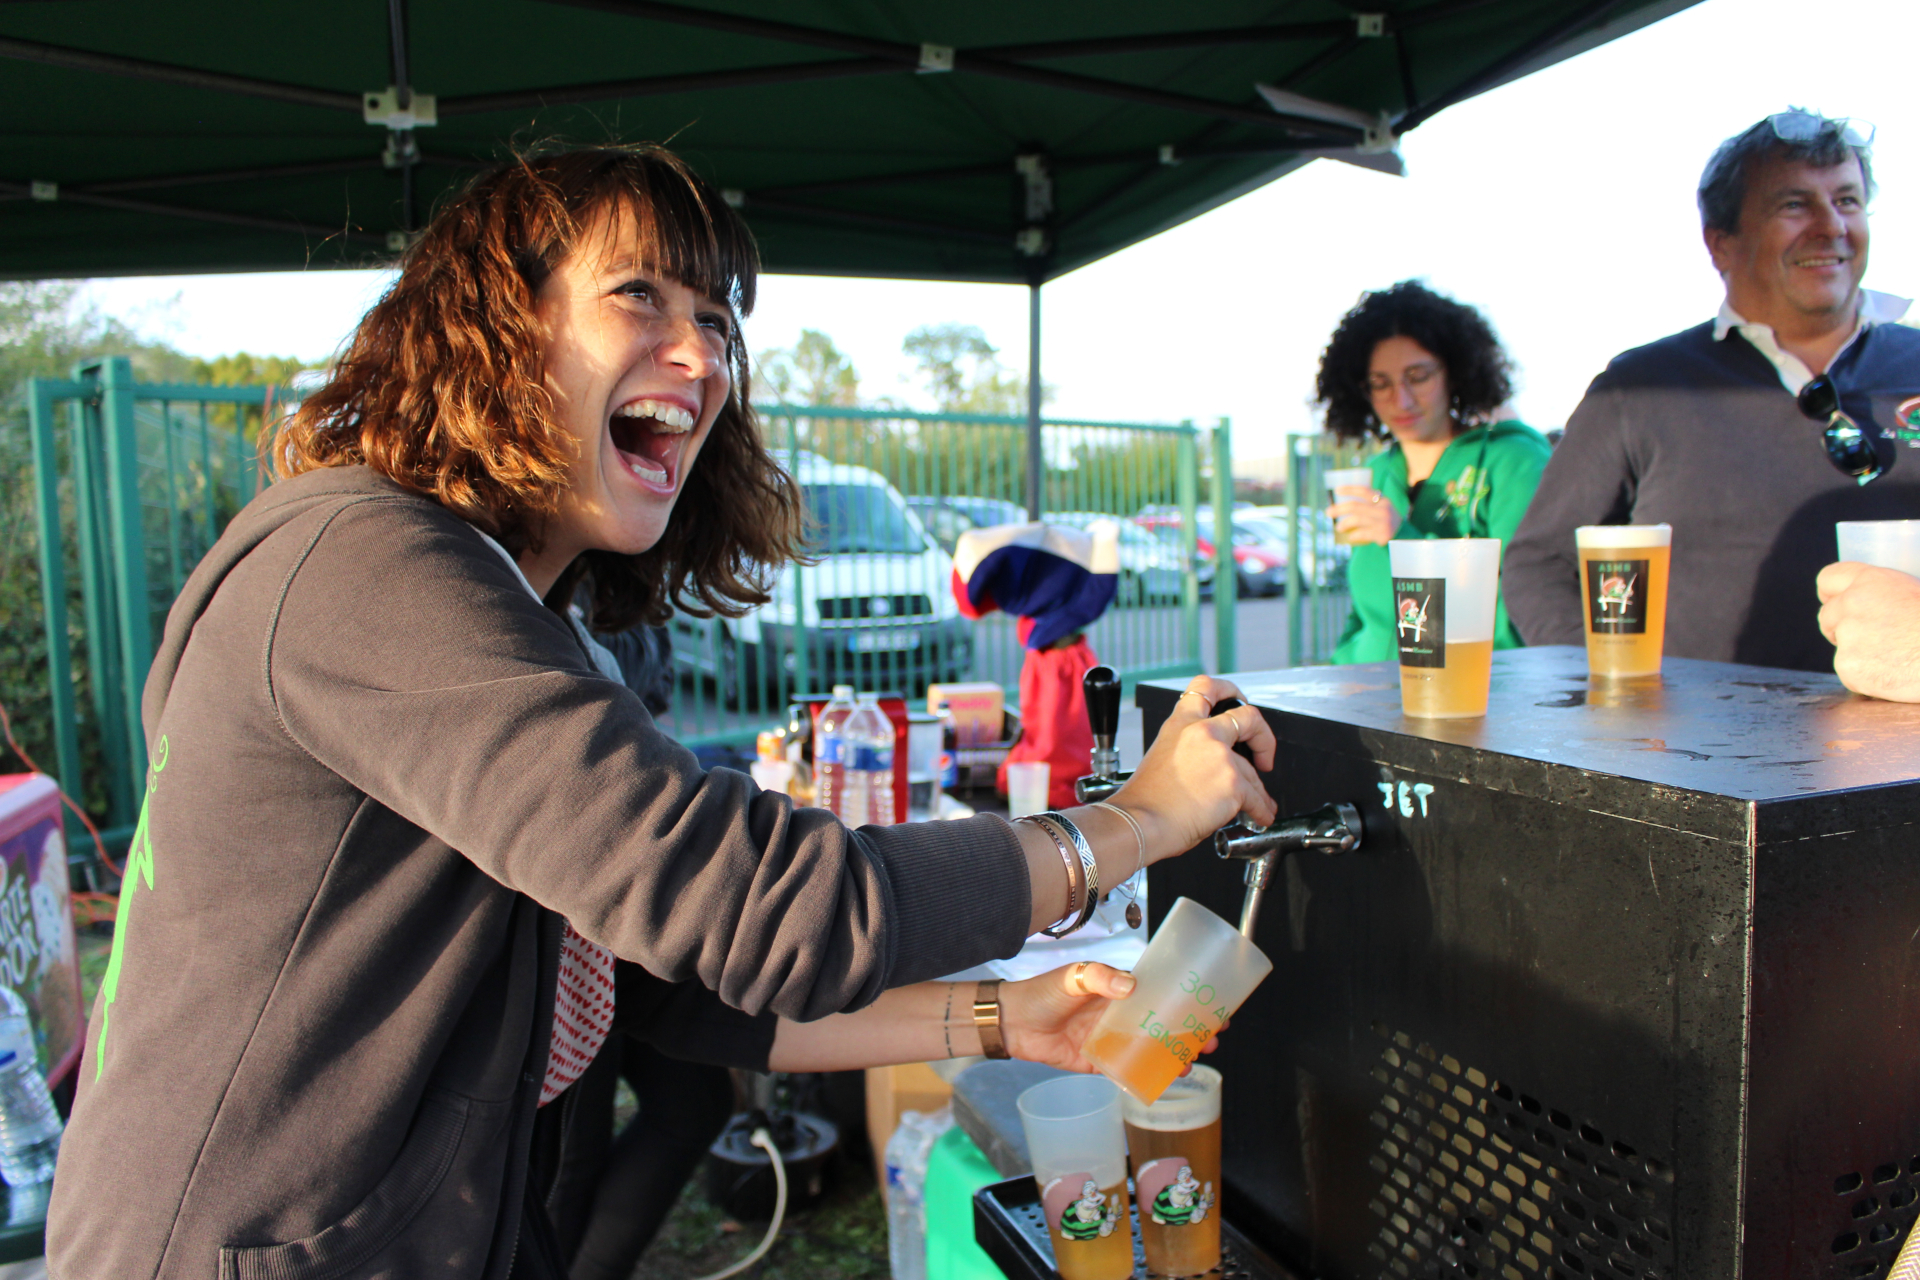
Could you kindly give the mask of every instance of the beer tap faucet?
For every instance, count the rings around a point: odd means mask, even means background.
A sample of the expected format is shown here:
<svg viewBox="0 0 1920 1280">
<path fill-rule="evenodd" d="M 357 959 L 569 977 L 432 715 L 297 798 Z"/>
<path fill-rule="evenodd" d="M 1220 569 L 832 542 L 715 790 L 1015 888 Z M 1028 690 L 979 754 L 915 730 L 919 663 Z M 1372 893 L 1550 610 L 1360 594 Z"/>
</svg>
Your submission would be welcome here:
<svg viewBox="0 0 1920 1280">
<path fill-rule="evenodd" d="M 1213 838 L 1218 857 L 1243 859 L 1247 865 L 1239 931 L 1251 941 L 1267 885 L 1280 858 L 1302 849 L 1341 854 L 1359 849 L 1364 832 L 1358 808 L 1348 803 L 1331 803 L 1309 813 L 1281 818 L 1265 829 L 1255 829 L 1236 823 L 1220 829 Z M 1075 781 L 1076 801 L 1086 805 L 1112 796 L 1133 774 L 1120 770 L 1116 739 L 1122 683 L 1112 668 L 1102 665 L 1088 669 L 1083 679 L 1083 692 L 1095 744 L 1091 757 L 1091 774 Z M 1225 698 L 1213 706 L 1212 715 L 1225 715 L 1245 704 L 1237 698 Z M 1251 750 L 1243 742 L 1234 749 L 1252 764 Z"/>
<path fill-rule="evenodd" d="M 1131 771 L 1121 771 L 1119 754 L 1115 742 L 1118 726 L 1122 684 L 1112 667 L 1099 665 L 1088 669 L 1083 678 L 1084 700 L 1095 745 L 1090 759 L 1091 773 L 1075 781 L 1075 797 L 1080 804 L 1088 804 L 1110 798 L 1132 775 Z"/>
<path fill-rule="evenodd" d="M 1283 817 L 1262 830 L 1236 823 L 1218 830 L 1213 838 L 1216 856 L 1245 860 L 1245 889 L 1238 931 L 1252 941 L 1266 888 L 1281 857 L 1305 849 L 1333 854 L 1352 852 L 1362 846 L 1363 828 L 1358 809 L 1354 805 L 1336 802 L 1304 814 Z M 1214 714 L 1223 714 L 1243 705 L 1238 699 L 1228 698 L 1215 705 Z M 1242 743 L 1234 749 L 1251 762 L 1251 751 Z"/>
</svg>

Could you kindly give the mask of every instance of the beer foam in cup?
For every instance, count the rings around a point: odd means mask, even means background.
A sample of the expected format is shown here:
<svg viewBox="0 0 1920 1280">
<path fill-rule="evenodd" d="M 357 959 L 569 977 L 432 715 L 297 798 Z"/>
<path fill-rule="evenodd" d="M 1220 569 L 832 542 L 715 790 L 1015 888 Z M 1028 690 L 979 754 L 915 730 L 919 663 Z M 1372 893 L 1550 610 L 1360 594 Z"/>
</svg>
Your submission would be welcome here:
<svg viewBox="0 0 1920 1280">
<path fill-rule="evenodd" d="M 1671 546 L 1672 528 L 1670 524 L 1661 523 L 1649 525 L 1617 525 L 1583 526 L 1576 528 L 1576 546 L 1580 548 L 1624 549 Z"/>
<path fill-rule="evenodd" d="M 1122 1093 L 1122 1111 L 1127 1124 L 1139 1129 L 1165 1131 L 1188 1131 L 1209 1124 L 1219 1117 L 1221 1109 L 1221 1074 L 1209 1065 L 1194 1065 L 1189 1075 L 1175 1079 L 1152 1105 L 1143 1104 L 1129 1094 Z"/>
</svg>

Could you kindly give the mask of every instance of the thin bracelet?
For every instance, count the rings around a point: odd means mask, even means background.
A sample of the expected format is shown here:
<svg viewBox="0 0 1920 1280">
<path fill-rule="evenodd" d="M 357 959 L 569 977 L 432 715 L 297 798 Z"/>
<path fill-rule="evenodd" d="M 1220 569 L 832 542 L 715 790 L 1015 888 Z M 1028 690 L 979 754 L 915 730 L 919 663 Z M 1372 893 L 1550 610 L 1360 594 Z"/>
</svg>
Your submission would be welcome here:
<svg viewBox="0 0 1920 1280">
<path fill-rule="evenodd" d="M 1050 938 L 1058 939 L 1075 931 L 1085 923 L 1080 909 L 1082 880 L 1084 872 L 1067 841 L 1049 824 L 1039 820 L 1039 815 L 1024 815 L 1015 822 L 1029 822 L 1046 835 L 1059 851 L 1067 872 L 1069 902 L 1067 912 L 1051 926 L 1042 929 L 1041 933 Z"/>
<path fill-rule="evenodd" d="M 1005 1045 L 1001 1020 L 1001 1007 L 998 994 L 1000 979 L 990 979 L 977 982 L 972 1005 L 973 1022 L 979 1036 L 982 1055 L 990 1059 L 1004 1060 L 1010 1057 Z"/>
<path fill-rule="evenodd" d="M 943 1023 L 943 1031 L 945 1038 L 947 1058 L 951 1059 L 955 1056 L 951 1042 L 952 1012 L 953 996 L 958 983 L 948 983 L 947 1000 L 945 1017 Z"/>
<path fill-rule="evenodd" d="M 1136 837 L 1138 855 L 1135 872 L 1128 879 L 1138 875 L 1144 866 L 1145 841 L 1143 831 L 1136 819 L 1126 810 L 1110 802 L 1102 800 L 1094 803 L 1088 807 L 1111 811 L 1121 817 L 1132 830 Z"/>
<path fill-rule="evenodd" d="M 1098 865 L 1091 846 L 1077 825 L 1057 811 L 1047 811 L 1033 816 L 1044 824 L 1057 825 L 1069 838 L 1078 854 L 1085 876 L 1085 890 L 1079 916 L 1073 928 L 1081 928 L 1090 920 L 1098 903 L 1100 891 Z"/>
</svg>

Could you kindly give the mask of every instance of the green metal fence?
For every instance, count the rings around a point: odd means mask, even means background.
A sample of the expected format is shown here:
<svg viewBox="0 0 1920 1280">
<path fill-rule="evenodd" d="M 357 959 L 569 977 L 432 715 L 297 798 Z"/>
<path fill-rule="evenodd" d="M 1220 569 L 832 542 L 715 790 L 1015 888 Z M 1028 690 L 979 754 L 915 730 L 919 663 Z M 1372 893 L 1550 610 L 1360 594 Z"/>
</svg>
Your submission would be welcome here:
<svg viewBox="0 0 1920 1280">
<path fill-rule="evenodd" d="M 968 528 L 1026 520 L 1026 423 L 1024 418 L 782 406 L 759 410 L 769 446 L 806 490 L 813 520 L 812 563 L 789 567 L 774 584 L 774 601 L 742 620 L 675 619 L 676 661 L 686 679 L 666 724 L 687 744 L 742 743 L 780 714 L 793 694 L 825 689 L 837 681 L 919 697 L 932 681 L 991 680 L 1015 696 L 1023 654 L 1014 619 L 995 614 L 974 623 L 961 619 L 951 588 L 953 541 Z M 1206 581 L 1233 578 L 1197 561 L 1193 533 L 1199 503 L 1201 431 L 1195 427 L 1050 420 L 1042 429 L 1044 519 L 1079 525 L 1110 518 L 1121 530 L 1121 582 L 1115 606 L 1088 632 L 1094 651 L 1131 681 L 1200 671 L 1200 596 Z M 1181 512 L 1184 536 L 1151 533 L 1130 520 L 1145 507 Z M 1223 423 L 1212 467 L 1230 475 Z"/>
<path fill-rule="evenodd" d="M 813 562 L 783 572 L 772 603 L 742 621 L 675 620 L 681 686 L 664 727 L 687 743 L 745 742 L 777 718 L 791 695 L 849 679 L 862 687 L 920 694 L 930 680 L 991 680 L 1016 691 L 1022 654 L 1012 618 L 960 619 L 951 591 L 951 540 L 968 527 L 1025 519 L 1025 419 L 779 406 L 762 412 L 768 444 L 806 488 L 813 520 Z M 147 764 L 139 707 L 145 676 L 167 611 L 194 565 L 264 481 L 257 448 L 263 422 L 287 396 L 274 388 L 136 384 L 128 360 L 116 358 L 78 367 L 70 379 L 33 379 L 27 388 L 40 540 L 39 558 L 58 778 L 77 794 L 82 765 L 80 723 L 96 722 L 105 766 L 110 839 L 130 833 Z M 1214 568 L 1198 564 L 1192 538 L 1156 536 L 1126 519 L 1146 506 L 1179 510 L 1192 531 L 1200 497 L 1202 433 L 1194 427 L 1062 421 L 1044 425 L 1045 502 L 1049 520 L 1118 520 L 1122 538 L 1122 595 L 1089 635 L 1097 653 L 1133 680 L 1200 670 L 1200 595 Z M 83 661 L 90 677 L 88 706 L 76 699 L 75 669 Z M 1211 464 L 1230 469 L 1222 428 Z"/>
<path fill-rule="evenodd" d="M 63 786 L 78 795 L 81 765 L 78 727 L 83 716 L 96 720 L 106 772 L 110 843 L 124 843 L 135 819 L 147 764 L 139 707 L 144 681 L 165 616 L 191 569 L 261 484 L 255 441 L 277 395 L 274 388 L 135 383 L 128 359 L 112 358 L 79 366 L 69 380 L 31 378 L 26 389 L 35 485 L 42 601 L 46 627 L 56 768 Z M 76 704 L 68 566 L 79 575 L 80 634 L 90 677 L 91 706 Z"/>
</svg>

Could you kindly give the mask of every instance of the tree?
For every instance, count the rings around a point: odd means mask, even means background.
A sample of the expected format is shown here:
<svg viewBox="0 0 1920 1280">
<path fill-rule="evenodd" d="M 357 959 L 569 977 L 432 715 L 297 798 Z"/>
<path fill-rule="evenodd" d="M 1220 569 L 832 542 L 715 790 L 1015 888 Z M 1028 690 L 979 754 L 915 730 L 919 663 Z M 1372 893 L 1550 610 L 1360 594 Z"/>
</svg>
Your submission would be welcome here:
<svg viewBox="0 0 1920 1280">
<path fill-rule="evenodd" d="M 803 329 L 794 347 L 769 349 L 760 353 L 756 360 L 759 378 L 770 394 L 762 398 L 782 403 L 809 406 L 856 407 L 859 403 L 859 377 L 851 360 L 837 348 L 830 336 L 817 330 Z"/>
<path fill-rule="evenodd" d="M 903 352 L 915 359 L 939 412 L 950 413 L 1017 415 L 1027 412 L 1027 379 L 1000 363 L 999 353 L 978 326 L 946 324 L 916 328 L 903 340 Z"/>
<path fill-rule="evenodd" d="M 42 767 L 54 768 L 46 631 L 41 598 L 35 488 L 23 391 L 29 377 L 69 377 L 77 363 L 108 355 L 129 356 L 137 381 L 241 385 L 265 381 L 282 382 L 305 366 L 297 360 L 241 354 L 197 361 L 165 343 L 143 339 L 128 326 L 85 303 L 77 281 L 0 282 L 0 701 L 12 719 L 15 736 Z M 80 741 L 84 786 L 61 779 L 91 813 L 103 815 L 106 793 L 98 730 L 89 713 L 91 672 L 87 662 L 75 535 L 70 501 L 63 513 L 63 542 L 68 558 L 70 640 L 74 643 L 76 696 L 81 710 Z M 0 742 L 0 772 L 20 771 L 25 766 Z M 235 408 L 222 404 L 211 411 L 210 419 L 232 421 Z"/>
</svg>

